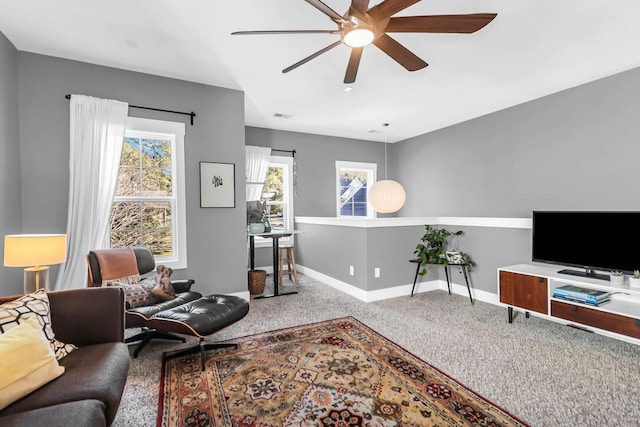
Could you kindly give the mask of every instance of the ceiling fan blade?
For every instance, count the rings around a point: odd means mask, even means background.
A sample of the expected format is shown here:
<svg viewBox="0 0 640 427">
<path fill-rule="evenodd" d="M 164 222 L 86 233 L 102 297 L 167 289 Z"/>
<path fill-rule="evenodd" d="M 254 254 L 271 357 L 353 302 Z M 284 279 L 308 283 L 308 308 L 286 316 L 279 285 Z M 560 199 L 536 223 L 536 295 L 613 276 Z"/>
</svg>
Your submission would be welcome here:
<svg viewBox="0 0 640 427">
<path fill-rule="evenodd" d="M 340 40 L 324 48 L 305 58 L 286 68 L 281 71 L 284 73 L 286 73 L 300 66 L 326 52 L 333 48 L 342 44 L 342 40 Z"/>
<path fill-rule="evenodd" d="M 345 75 L 344 82 L 345 84 L 349 84 L 355 82 L 358 69 L 363 50 L 363 47 L 353 48 L 352 49 L 350 57 Z"/>
<path fill-rule="evenodd" d="M 230 34 L 232 35 L 245 35 L 268 34 L 339 34 L 339 30 L 260 30 L 256 31 L 237 31 Z"/>
<path fill-rule="evenodd" d="M 352 0 L 351 5 L 351 9 L 353 9 L 360 13 L 360 14 L 364 15 L 367 13 L 369 2 L 369 0 Z"/>
<path fill-rule="evenodd" d="M 415 71 L 426 67 L 428 64 L 385 33 L 373 41 L 373 44 L 379 48 L 384 52 L 409 71 Z"/>
<path fill-rule="evenodd" d="M 498 14 L 467 14 L 465 15 L 444 15 L 424 16 L 392 17 L 384 31 L 389 32 L 435 33 L 472 33 L 479 30 L 491 22 Z"/>
<path fill-rule="evenodd" d="M 387 18 L 403 10 L 420 1 L 421 0 L 385 0 L 385 1 L 371 8 L 368 13 L 373 16 L 373 14 L 378 14 L 382 18 Z"/>
<path fill-rule="evenodd" d="M 328 16 L 334 21 L 339 23 L 346 22 L 343 16 L 342 16 L 321 1 L 319 0 L 305 0 L 305 1 L 319 10 Z"/>
</svg>

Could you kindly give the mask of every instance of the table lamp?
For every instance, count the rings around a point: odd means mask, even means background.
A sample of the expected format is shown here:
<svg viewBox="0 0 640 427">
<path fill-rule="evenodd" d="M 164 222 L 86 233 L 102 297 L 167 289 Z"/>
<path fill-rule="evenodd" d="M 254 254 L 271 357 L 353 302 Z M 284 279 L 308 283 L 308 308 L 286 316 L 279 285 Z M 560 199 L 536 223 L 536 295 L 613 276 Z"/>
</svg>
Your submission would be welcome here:
<svg viewBox="0 0 640 427">
<path fill-rule="evenodd" d="M 6 235 L 4 241 L 4 266 L 9 267 L 24 267 L 24 288 L 25 293 L 29 293 L 34 292 L 40 289 L 49 289 L 49 265 L 58 264 L 63 263 L 66 259 L 66 234 L 22 234 L 20 235 Z"/>
</svg>

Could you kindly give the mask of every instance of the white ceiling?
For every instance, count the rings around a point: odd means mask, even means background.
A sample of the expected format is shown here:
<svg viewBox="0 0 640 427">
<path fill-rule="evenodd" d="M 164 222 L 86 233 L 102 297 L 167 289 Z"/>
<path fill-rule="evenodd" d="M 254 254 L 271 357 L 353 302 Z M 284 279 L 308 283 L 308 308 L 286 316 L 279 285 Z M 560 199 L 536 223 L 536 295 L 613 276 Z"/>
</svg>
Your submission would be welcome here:
<svg viewBox="0 0 640 427">
<path fill-rule="evenodd" d="M 281 70 L 337 40 L 336 35 L 280 35 L 230 36 L 232 31 L 276 29 L 336 29 L 329 18 L 303 0 L 81 0 L 0 0 L 0 30 L 21 50 L 241 90 L 245 93 L 246 125 L 369 140 L 395 142 L 477 117 L 590 81 L 640 66 L 640 0 L 423 0 L 395 16 L 478 13 L 498 13 L 494 21 L 475 34 L 392 34 L 394 38 L 430 64 L 427 68 L 410 73 L 372 45 L 365 48 L 354 89 L 345 93 L 343 80 L 350 49 L 341 45 L 285 75 Z M 326 4 L 341 14 L 347 11 L 350 0 L 325 0 Z M 276 112 L 291 116 L 285 119 L 273 117 Z M 170 98 L 162 108 L 172 108 Z M 391 124 L 383 133 L 381 123 Z M 370 6 L 381 2 L 371 0 Z"/>
</svg>

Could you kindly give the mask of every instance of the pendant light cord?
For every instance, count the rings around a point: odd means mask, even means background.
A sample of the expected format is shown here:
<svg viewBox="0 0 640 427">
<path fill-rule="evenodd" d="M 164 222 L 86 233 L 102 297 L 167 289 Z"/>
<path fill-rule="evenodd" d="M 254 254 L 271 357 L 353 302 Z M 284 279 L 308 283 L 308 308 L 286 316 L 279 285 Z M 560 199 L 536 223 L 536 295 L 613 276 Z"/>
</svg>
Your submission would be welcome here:
<svg viewBox="0 0 640 427">
<path fill-rule="evenodd" d="M 385 130 L 384 135 L 384 147 L 385 167 L 385 180 L 387 180 L 387 135 Z M 386 129 L 389 125 L 389 123 L 383 123 L 382 126 Z"/>
<path fill-rule="evenodd" d="M 385 180 L 387 180 L 387 147 L 386 134 L 385 136 L 385 143 L 384 147 L 385 157 Z"/>
</svg>

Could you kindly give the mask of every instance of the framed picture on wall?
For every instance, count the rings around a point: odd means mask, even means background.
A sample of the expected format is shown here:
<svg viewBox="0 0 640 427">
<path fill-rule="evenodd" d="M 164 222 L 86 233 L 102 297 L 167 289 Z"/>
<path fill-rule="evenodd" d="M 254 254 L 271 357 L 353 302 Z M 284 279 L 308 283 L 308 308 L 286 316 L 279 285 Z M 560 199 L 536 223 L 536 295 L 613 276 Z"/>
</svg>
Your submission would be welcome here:
<svg viewBox="0 0 640 427">
<path fill-rule="evenodd" d="M 231 163 L 206 162 L 200 161 L 200 204 L 201 208 L 221 207 L 231 208 L 235 207 L 235 164 Z"/>
</svg>

